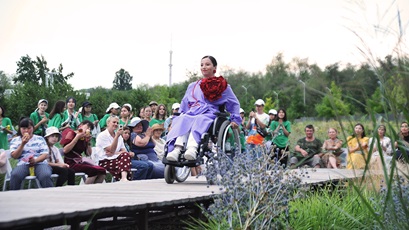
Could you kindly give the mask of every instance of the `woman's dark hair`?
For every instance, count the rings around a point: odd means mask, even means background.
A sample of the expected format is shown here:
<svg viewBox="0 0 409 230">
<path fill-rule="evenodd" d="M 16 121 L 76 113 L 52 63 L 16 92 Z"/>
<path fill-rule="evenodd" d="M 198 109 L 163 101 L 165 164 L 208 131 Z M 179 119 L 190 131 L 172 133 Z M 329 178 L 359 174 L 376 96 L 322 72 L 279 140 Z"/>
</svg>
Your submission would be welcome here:
<svg viewBox="0 0 409 230">
<path fill-rule="evenodd" d="M 66 100 L 66 104 L 68 104 L 69 100 L 71 100 L 72 99 L 75 105 L 74 107 L 75 109 L 75 107 L 77 103 L 76 104 L 76 99 L 75 98 L 70 96 L 70 98 L 69 96 Z"/>
<path fill-rule="evenodd" d="M 354 127 L 355 128 L 357 126 L 361 126 L 362 130 L 363 130 L 362 135 L 361 137 L 365 137 L 366 136 L 365 132 L 365 128 L 364 127 L 361 123 L 357 123 Z M 356 137 L 355 131 L 354 131 L 352 136 L 355 137 Z"/>
<path fill-rule="evenodd" d="M 21 132 L 21 128 L 26 128 L 30 127 L 30 126 L 34 128 L 34 124 L 32 120 L 30 118 L 26 117 L 22 117 L 19 122 L 19 125 L 17 134 L 18 136 L 22 136 Z"/>
<path fill-rule="evenodd" d="M 0 106 L 0 107 L 2 111 L 1 117 L 5 117 L 5 110 L 3 106 Z"/>
<path fill-rule="evenodd" d="M 82 125 L 88 125 L 88 126 L 92 132 L 93 128 L 94 130 L 94 126 L 93 122 L 92 122 L 88 120 L 84 120 L 79 124 Z"/>
<path fill-rule="evenodd" d="M 51 119 L 57 114 L 61 114 L 64 110 L 65 105 L 66 103 L 64 101 L 60 100 L 55 103 L 53 108 L 50 113 L 49 118 L 50 119 Z"/>
<path fill-rule="evenodd" d="M 279 116 L 278 115 L 280 111 L 283 111 L 285 115 L 284 114 L 283 120 L 286 121 L 287 121 L 287 114 L 285 109 L 284 108 L 280 108 L 278 111 L 276 116 L 275 119 L 277 122 L 279 120 Z"/>
<path fill-rule="evenodd" d="M 160 107 L 163 107 L 165 111 L 164 116 L 162 119 L 165 120 L 167 117 L 167 109 L 165 105 L 163 104 L 159 104 L 157 108 L 154 113 L 153 118 L 158 120 L 160 119 L 159 115 L 159 111 Z"/>
<path fill-rule="evenodd" d="M 217 66 L 217 62 L 215 58 L 213 56 L 207 55 L 208 56 L 204 56 L 201 60 L 206 59 L 204 58 L 209 58 L 211 61 L 214 67 L 215 66 L 216 67 Z"/>
</svg>

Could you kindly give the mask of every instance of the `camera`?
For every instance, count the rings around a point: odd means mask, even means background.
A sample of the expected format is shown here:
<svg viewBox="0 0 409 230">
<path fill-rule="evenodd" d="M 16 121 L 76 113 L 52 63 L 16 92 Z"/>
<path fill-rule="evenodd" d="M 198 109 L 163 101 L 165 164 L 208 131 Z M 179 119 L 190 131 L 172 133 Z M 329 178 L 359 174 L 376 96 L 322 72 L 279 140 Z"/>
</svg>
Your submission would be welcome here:
<svg viewBox="0 0 409 230">
<path fill-rule="evenodd" d="M 123 125 L 121 123 L 119 126 L 119 129 L 122 129 L 123 127 Z"/>
</svg>

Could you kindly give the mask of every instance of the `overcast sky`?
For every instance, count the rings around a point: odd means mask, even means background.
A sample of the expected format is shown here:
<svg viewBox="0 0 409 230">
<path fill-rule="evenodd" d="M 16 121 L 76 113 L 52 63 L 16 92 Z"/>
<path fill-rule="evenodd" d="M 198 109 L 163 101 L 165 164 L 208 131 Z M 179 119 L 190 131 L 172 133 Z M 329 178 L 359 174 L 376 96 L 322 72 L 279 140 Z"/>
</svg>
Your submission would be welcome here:
<svg viewBox="0 0 409 230">
<path fill-rule="evenodd" d="M 32 0 L 0 0 L 0 69 L 9 74 L 15 73 L 20 56 L 28 55 L 32 58 L 43 55 L 48 62 L 48 68 L 55 68 L 62 62 L 65 74 L 74 72 L 74 76 L 69 82 L 77 89 L 101 86 L 111 88 L 117 70 L 124 68 L 134 77 L 133 86 L 142 85 L 169 84 L 169 49 L 173 50 L 173 83 L 185 81 L 187 71 L 199 71 L 201 56 L 212 55 L 218 60 L 219 70 L 229 68 L 254 72 L 263 71 L 277 53 L 282 52 L 288 62 L 294 57 L 307 58 L 310 63 L 316 63 L 322 67 L 336 62 L 357 64 L 364 60 L 356 47 L 361 45 L 357 38 L 350 30 L 357 31 L 365 40 L 375 54 L 382 57 L 390 53 L 396 42 L 396 35 L 399 31 L 397 13 L 399 8 L 405 40 L 409 17 L 409 0 L 369 0 L 356 1 L 334 0 L 251 0 L 247 1 L 237 0 L 151 0 L 147 1 L 135 0 L 108 1 L 100 0 Z M 390 33 L 385 32 L 384 28 L 388 28 Z"/>
</svg>

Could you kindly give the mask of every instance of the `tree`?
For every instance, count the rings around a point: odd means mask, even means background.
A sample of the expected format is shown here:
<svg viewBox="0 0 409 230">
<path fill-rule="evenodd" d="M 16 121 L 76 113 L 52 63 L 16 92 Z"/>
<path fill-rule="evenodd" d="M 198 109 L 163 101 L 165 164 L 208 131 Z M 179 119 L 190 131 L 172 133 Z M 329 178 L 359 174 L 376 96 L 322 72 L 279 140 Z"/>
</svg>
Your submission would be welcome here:
<svg viewBox="0 0 409 230">
<path fill-rule="evenodd" d="M 324 98 L 322 100 L 321 104 L 317 104 L 316 107 L 317 113 L 318 111 L 318 116 L 323 117 L 330 118 L 344 115 L 348 115 L 350 112 L 350 105 L 342 100 L 342 92 L 340 88 L 336 86 L 334 80 L 331 84 L 331 88 L 329 94 L 325 94 Z"/>
<path fill-rule="evenodd" d="M 116 75 L 114 80 L 113 83 L 114 84 L 112 89 L 117 90 L 131 90 L 132 88 L 132 83 L 133 78 L 128 72 L 121 68 L 119 71 L 117 71 L 115 75 Z"/>
</svg>

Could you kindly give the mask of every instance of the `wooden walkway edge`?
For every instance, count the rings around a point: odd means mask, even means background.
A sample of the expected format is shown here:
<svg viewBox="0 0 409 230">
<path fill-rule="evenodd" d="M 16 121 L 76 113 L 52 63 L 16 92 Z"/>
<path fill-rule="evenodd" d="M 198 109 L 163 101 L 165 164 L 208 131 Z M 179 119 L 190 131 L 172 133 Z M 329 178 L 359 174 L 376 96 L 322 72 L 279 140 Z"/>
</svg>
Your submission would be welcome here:
<svg viewBox="0 0 409 230">
<path fill-rule="evenodd" d="M 188 206 L 193 207 L 197 204 L 210 202 L 215 194 L 221 193 L 218 186 L 208 186 L 205 177 L 190 177 L 183 183 L 168 184 L 162 179 L 138 181 L 110 183 L 91 185 L 69 186 L 54 188 L 35 189 L 15 191 L 0 192 L 0 229 L 31 229 L 65 225 L 71 225 L 71 229 L 76 229 L 82 221 L 101 218 L 120 216 L 129 216 L 137 220 L 138 229 L 147 229 L 148 223 L 148 214 L 154 210 L 174 210 L 181 206 Z M 310 184 L 324 183 L 335 180 L 355 178 L 362 176 L 362 170 L 328 169 L 299 169 L 291 171 L 301 174 L 303 183 Z"/>
</svg>

